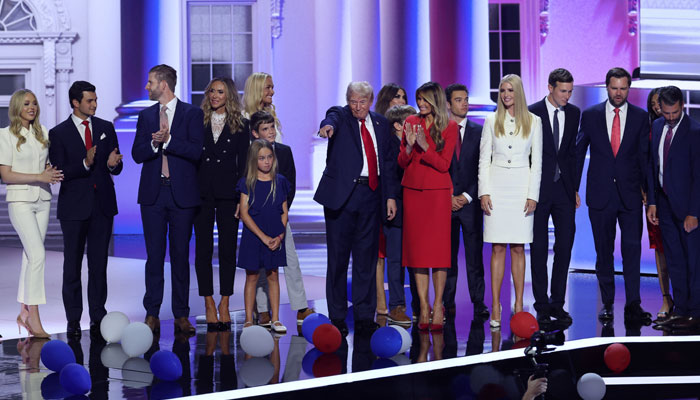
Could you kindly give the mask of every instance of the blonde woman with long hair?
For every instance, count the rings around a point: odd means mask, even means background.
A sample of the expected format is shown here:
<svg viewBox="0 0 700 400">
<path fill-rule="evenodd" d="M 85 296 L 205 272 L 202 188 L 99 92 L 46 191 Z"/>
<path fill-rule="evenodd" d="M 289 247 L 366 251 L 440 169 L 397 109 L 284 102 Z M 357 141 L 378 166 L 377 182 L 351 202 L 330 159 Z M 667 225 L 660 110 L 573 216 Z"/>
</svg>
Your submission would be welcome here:
<svg viewBox="0 0 700 400">
<path fill-rule="evenodd" d="M 275 106 L 272 103 L 272 99 L 275 93 L 274 88 L 274 83 L 271 75 L 264 72 L 257 72 L 250 75 L 246 80 L 245 85 L 243 99 L 244 116 L 248 118 L 258 111 L 265 111 L 271 114 L 275 118 L 276 137 L 275 141 L 281 142 L 281 125 L 279 119 L 277 118 Z"/>
<path fill-rule="evenodd" d="M 201 200 L 201 204 L 194 221 L 196 245 L 195 254 L 195 266 L 200 296 L 204 297 L 207 331 L 230 330 L 229 298 L 233 293 L 237 246 L 239 194 L 235 190 L 236 184 L 245 171 L 250 134 L 248 120 L 242 116 L 242 107 L 235 83 L 229 77 L 216 77 L 208 85 L 201 105 L 204 115 L 203 148 L 198 170 L 198 177 Z M 212 271 L 213 233 L 215 220 L 217 225 L 218 239 L 219 276 L 221 301 L 217 307 L 213 298 L 213 275 Z"/>
<path fill-rule="evenodd" d="M 415 277 L 417 292 L 420 299 L 420 310 L 418 324 L 420 330 L 441 330 L 443 326 L 444 312 L 442 296 L 447 274 L 446 269 L 451 267 L 451 206 L 452 182 L 449 174 L 449 170 L 457 140 L 458 129 L 457 124 L 449 119 L 445 94 L 440 85 L 434 82 L 427 82 L 416 90 L 416 99 L 420 114 L 407 117 L 404 123 L 404 131 L 397 162 L 405 171 L 402 179 L 404 208 L 402 256 L 404 265 L 410 267 Z M 429 268 L 432 272 L 434 295 L 432 322 L 428 296 Z"/>
<path fill-rule="evenodd" d="M 0 175 L 7 186 L 6 198 L 10 220 L 23 245 L 23 251 L 19 286 L 17 299 L 20 304 L 20 313 L 17 318 L 18 327 L 24 327 L 33 337 L 46 338 L 50 336 L 43 328 L 39 314 L 38 305 L 46 303 L 44 280 L 45 257 L 44 240 L 48 225 L 51 195 L 50 185 L 63 179 L 63 172 L 48 164 L 49 147 L 48 132 L 39 122 L 40 109 L 36 97 L 30 90 L 22 89 L 15 92 L 10 99 L 9 112 L 10 126 L 0 129 Z"/>
<path fill-rule="evenodd" d="M 510 247 L 511 261 L 511 270 L 516 296 L 513 312 L 523 311 L 523 298 L 525 271 L 524 243 L 532 243 L 534 214 L 539 195 L 542 157 L 542 128 L 540 118 L 529 112 L 520 76 L 511 74 L 503 77 L 499 85 L 499 94 L 496 112 L 486 118 L 481 139 L 478 180 L 478 194 L 484 214 L 484 242 L 492 242 L 491 271 L 492 297 L 492 317 L 489 325 L 495 329 L 500 328 L 501 313 L 500 294 L 505 268 L 506 247 Z"/>
</svg>

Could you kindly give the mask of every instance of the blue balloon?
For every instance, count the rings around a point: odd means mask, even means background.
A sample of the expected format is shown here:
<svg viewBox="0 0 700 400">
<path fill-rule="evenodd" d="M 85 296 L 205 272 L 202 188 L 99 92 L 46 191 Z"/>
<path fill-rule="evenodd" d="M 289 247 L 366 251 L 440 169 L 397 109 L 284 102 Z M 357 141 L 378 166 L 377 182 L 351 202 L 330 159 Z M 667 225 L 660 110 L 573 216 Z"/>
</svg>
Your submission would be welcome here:
<svg viewBox="0 0 700 400">
<path fill-rule="evenodd" d="M 305 318 L 302 324 L 302 333 L 304 337 L 309 343 L 313 344 L 313 334 L 315 330 L 319 325 L 327 323 L 331 323 L 329 319 L 325 315 L 318 313 L 313 313 Z"/>
<path fill-rule="evenodd" d="M 55 372 L 50 374 L 43 379 L 41 383 L 41 394 L 44 399 L 63 399 L 72 395 L 61 386 L 59 378 L 59 373 Z"/>
<path fill-rule="evenodd" d="M 371 348 L 375 355 L 382 358 L 390 358 L 397 354 L 401 348 L 402 342 L 402 338 L 400 333 L 395 329 L 387 326 L 379 328 L 375 331 L 371 338 L 370 344 Z"/>
<path fill-rule="evenodd" d="M 181 362 L 177 356 L 172 351 L 160 350 L 153 354 L 150 360 L 150 367 L 153 374 L 162 381 L 174 381 L 180 378 L 183 370 Z"/>
<path fill-rule="evenodd" d="M 67 365 L 60 371 L 59 380 L 64 389 L 73 394 L 80 395 L 87 393 L 91 388 L 91 379 L 89 374 L 85 367 L 79 364 L 73 363 Z"/>
<path fill-rule="evenodd" d="M 302 360 L 302 368 L 305 373 L 310 377 L 314 377 L 313 370 L 313 366 L 316 361 L 323 353 L 315 347 L 308 351 L 305 355 Z"/>
<path fill-rule="evenodd" d="M 68 364 L 72 363 L 76 363 L 76 357 L 72 350 L 68 345 L 68 344 L 60 340 L 51 340 L 42 346 L 40 357 L 43 364 L 49 369 L 55 372 L 61 372 L 62 368 Z"/>
</svg>

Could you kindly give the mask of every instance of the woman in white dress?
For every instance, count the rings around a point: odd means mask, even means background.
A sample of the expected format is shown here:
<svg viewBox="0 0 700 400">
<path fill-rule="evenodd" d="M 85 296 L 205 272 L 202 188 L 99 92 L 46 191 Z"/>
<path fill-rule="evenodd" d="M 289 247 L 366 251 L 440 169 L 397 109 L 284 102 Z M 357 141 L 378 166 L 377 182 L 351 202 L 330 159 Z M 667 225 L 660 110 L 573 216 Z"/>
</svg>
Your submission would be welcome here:
<svg viewBox="0 0 700 400">
<path fill-rule="evenodd" d="M 525 272 L 524 244 L 533 242 L 533 215 L 538 200 L 541 172 L 542 148 L 542 131 L 540 118 L 528 111 L 521 79 L 516 74 L 505 75 L 500 83 L 497 111 L 486 118 L 481 139 L 478 180 L 478 194 L 484 214 L 484 241 L 492 243 L 491 270 L 492 302 L 492 318 L 489 325 L 493 328 L 499 328 L 501 316 L 500 295 L 505 267 L 506 248 L 510 246 L 512 275 L 516 296 L 514 307 L 516 313 L 523 310 L 523 296 Z"/>
</svg>

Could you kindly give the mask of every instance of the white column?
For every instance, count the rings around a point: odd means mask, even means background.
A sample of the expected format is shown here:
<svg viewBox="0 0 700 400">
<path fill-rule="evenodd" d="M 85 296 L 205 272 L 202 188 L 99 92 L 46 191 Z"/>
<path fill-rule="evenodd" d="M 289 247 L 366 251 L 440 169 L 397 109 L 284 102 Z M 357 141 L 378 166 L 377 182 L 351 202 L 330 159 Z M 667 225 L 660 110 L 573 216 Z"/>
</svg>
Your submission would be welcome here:
<svg viewBox="0 0 700 400">
<path fill-rule="evenodd" d="M 186 89 L 186 84 L 183 78 L 187 75 L 184 70 L 188 69 L 187 61 L 184 57 L 186 46 L 186 22 L 185 13 L 186 2 L 178 2 L 170 0 L 159 0 L 159 13 L 158 20 L 159 32 L 158 39 L 159 43 L 158 48 L 158 63 L 166 64 L 176 69 L 178 73 L 178 80 L 175 90 L 175 94 L 181 99 L 185 99 Z M 145 37 L 144 40 L 150 40 Z"/>
<path fill-rule="evenodd" d="M 88 80 L 97 87 L 98 107 L 97 115 L 102 118 L 111 121 L 115 119 L 117 115 L 115 108 L 121 104 L 122 95 L 121 90 L 121 20 L 120 16 L 121 8 L 119 0 L 100 0 L 99 2 L 93 1 L 87 3 L 88 23 L 87 29 L 88 33 Z"/>
<path fill-rule="evenodd" d="M 487 1 L 468 1 L 459 3 L 459 12 L 463 20 L 467 22 L 463 26 L 465 40 L 461 44 L 463 50 L 459 52 L 459 58 L 460 64 L 464 70 L 460 70 L 460 77 L 469 90 L 469 103 L 475 105 L 493 105 L 489 92 L 490 88 L 489 51 L 489 41 L 488 26 L 489 18 Z"/>
</svg>

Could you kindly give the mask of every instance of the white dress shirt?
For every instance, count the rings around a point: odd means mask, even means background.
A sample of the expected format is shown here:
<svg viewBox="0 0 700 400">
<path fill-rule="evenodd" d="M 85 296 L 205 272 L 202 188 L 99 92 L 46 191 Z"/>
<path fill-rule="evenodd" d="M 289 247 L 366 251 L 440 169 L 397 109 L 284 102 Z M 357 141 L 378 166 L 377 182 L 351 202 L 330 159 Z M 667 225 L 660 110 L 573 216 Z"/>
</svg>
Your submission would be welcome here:
<svg viewBox="0 0 700 400">
<path fill-rule="evenodd" d="M 606 119 L 607 129 L 609 140 L 611 140 L 613 122 L 615 115 L 614 107 L 608 99 L 606 102 Z M 625 129 L 626 118 L 626 114 L 628 109 L 628 103 L 626 102 L 621 106 L 619 107 L 620 129 L 620 145 L 621 145 Z"/>
<path fill-rule="evenodd" d="M 658 176 L 660 184 L 663 188 L 663 181 L 664 159 L 664 142 L 667 135 L 669 125 L 665 124 L 663 127 L 661 139 L 659 145 L 658 151 L 659 159 L 659 176 Z M 671 139 L 671 144 L 675 137 L 678 128 L 680 124 L 684 117 L 684 113 L 681 113 L 681 117 L 676 125 L 672 129 L 673 135 Z"/>
<path fill-rule="evenodd" d="M 559 143 L 555 143 L 557 151 L 559 149 L 562 139 L 564 130 L 565 118 L 565 114 L 563 109 L 557 107 L 549 101 L 549 97 L 545 98 L 545 102 L 547 109 L 549 118 L 550 126 L 552 129 L 552 133 L 553 135 L 554 123 L 554 114 L 555 110 L 559 109 L 557 116 L 559 123 L 559 131 L 558 135 Z"/>
<path fill-rule="evenodd" d="M 169 132 L 172 127 L 172 123 L 173 123 L 176 106 L 178 101 L 177 97 L 175 97 L 165 105 L 166 109 L 165 111 L 168 121 Z M 166 149 L 172 137 L 171 135 L 168 135 L 168 140 L 163 143 L 163 149 Z M 152 140 L 151 144 L 154 152 L 158 152 L 158 146 L 154 146 Z M 159 103 L 159 113 L 163 106 Z M 160 113 L 159 116 L 160 119 Z"/>
<path fill-rule="evenodd" d="M 458 130 L 460 137 L 460 142 L 457 144 L 465 142 L 464 141 L 464 137 L 466 129 L 467 122 L 467 118 L 465 118 L 457 125 L 459 126 Z M 467 192 L 463 192 L 462 194 L 467 200 L 467 204 L 470 204 L 472 201 L 472 199 Z"/>
<path fill-rule="evenodd" d="M 80 135 L 84 145 L 85 145 L 85 125 L 82 124 L 84 120 L 79 117 L 72 112 L 71 117 L 72 121 L 75 125 Z M 95 139 L 91 119 L 89 115 L 87 119 L 88 125 L 92 134 L 91 141 L 94 147 Z M 85 158 L 83 161 L 83 165 L 86 170 L 90 170 L 86 163 Z"/>
<path fill-rule="evenodd" d="M 379 166 L 379 155 L 377 147 L 377 142 L 372 120 L 371 120 L 369 112 L 365 118 L 365 125 L 370 134 L 372 139 L 376 157 L 377 167 L 377 174 L 380 175 Z M 365 177 L 369 176 L 367 156 L 364 147 L 364 142 L 361 133 L 361 129 L 362 125 L 359 119 L 357 119 L 358 128 L 360 132 L 360 141 L 362 150 L 363 166 L 361 171 L 360 176 Z"/>
</svg>

